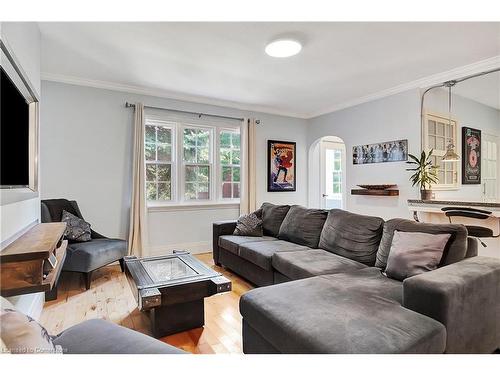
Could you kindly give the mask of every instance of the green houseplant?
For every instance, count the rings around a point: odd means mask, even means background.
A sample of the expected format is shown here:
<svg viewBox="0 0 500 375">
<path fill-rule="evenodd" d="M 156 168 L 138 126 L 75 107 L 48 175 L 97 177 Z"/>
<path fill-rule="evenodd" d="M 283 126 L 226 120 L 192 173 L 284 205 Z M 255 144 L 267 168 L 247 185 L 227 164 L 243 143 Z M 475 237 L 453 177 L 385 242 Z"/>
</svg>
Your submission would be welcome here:
<svg viewBox="0 0 500 375">
<path fill-rule="evenodd" d="M 413 168 L 408 168 L 405 170 L 415 172 L 410 178 L 411 183 L 412 181 L 412 186 L 419 185 L 421 194 L 421 200 L 430 200 L 432 195 L 431 186 L 432 183 L 438 183 L 437 171 L 438 167 L 433 165 L 431 158 L 433 152 L 432 148 L 427 155 L 425 151 L 421 152 L 420 159 L 411 154 L 407 154 L 412 160 L 405 162 L 414 166 Z"/>
</svg>

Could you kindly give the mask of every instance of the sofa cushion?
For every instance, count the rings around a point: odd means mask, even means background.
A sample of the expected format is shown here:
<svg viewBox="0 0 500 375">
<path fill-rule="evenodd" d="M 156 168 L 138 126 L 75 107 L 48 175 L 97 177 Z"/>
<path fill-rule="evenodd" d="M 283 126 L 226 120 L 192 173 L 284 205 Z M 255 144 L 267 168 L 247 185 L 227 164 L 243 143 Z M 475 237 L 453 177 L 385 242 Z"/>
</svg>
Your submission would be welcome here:
<svg viewBox="0 0 500 375">
<path fill-rule="evenodd" d="M 367 267 L 358 262 L 337 255 L 321 249 L 311 249 L 306 252 L 280 252 L 273 254 L 272 263 L 273 268 L 290 279 L 295 280 L 319 275 L 339 273 L 359 269 Z"/>
<path fill-rule="evenodd" d="M 383 277 L 378 269 L 367 268 L 349 273 L 314 277 L 256 289 L 244 294 L 240 300 L 240 311 L 245 322 L 255 330 L 271 345 L 282 353 L 443 353 L 445 348 L 446 334 L 444 326 L 435 320 L 402 307 L 394 298 L 401 295 L 402 283 Z"/>
<path fill-rule="evenodd" d="M 305 251 L 311 250 L 310 248 L 293 243 L 281 240 L 274 241 L 248 242 L 240 245 L 239 252 L 240 257 L 266 270 L 272 270 L 272 256 L 276 253 L 284 251 L 288 252 Z"/>
<path fill-rule="evenodd" d="M 444 249 L 451 235 L 449 234 L 432 234 L 416 232 L 411 233 L 396 231 L 394 233 L 390 251 L 387 261 L 387 265 L 385 272 L 387 276 L 402 281 L 407 278 L 426 272 L 434 270 L 437 268 L 442 258 Z"/>
<path fill-rule="evenodd" d="M 71 327 L 65 330 L 54 339 L 55 344 L 62 346 L 64 353 L 71 354 L 181 354 L 186 353 L 181 350 L 146 335 L 101 319 L 91 319 Z"/>
<path fill-rule="evenodd" d="M 385 270 L 387 264 L 387 260 L 390 250 L 395 229 L 402 232 L 418 232 L 432 234 L 451 234 L 451 238 L 448 242 L 439 266 L 451 264 L 463 260 L 467 252 L 467 231 L 464 225 L 458 224 L 441 224 L 416 222 L 412 220 L 398 218 L 387 221 L 384 225 L 382 238 L 377 252 L 375 266 Z"/>
<path fill-rule="evenodd" d="M 89 272 L 122 258 L 127 255 L 127 242 L 119 239 L 105 239 L 96 239 L 86 242 L 71 243 L 68 246 L 65 263 L 62 270 L 80 272 Z"/>
<path fill-rule="evenodd" d="M 372 267 L 375 263 L 376 255 L 382 235 L 384 220 L 378 217 L 368 216 L 352 213 L 338 209 L 332 209 L 329 213 L 321 234 L 319 245 L 320 248 L 367 265 Z"/>
<path fill-rule="evenodd" d="M 270 236 L 277 237 L 282 223 L 290 208 L 290 205 L 275 205 L 267 202 L 263 203 L 261 207 L 262 211 L 263 231 L 264 235 Z"/>
<path fill-rule="evenodd" d="M 308 209 L 301 206 L 295 205 L 291 207 L 282 223 L 279 231 L 278 238 L 284 240 L 313 248 L 317 248 L 322 229 L 328 214 L 327 211 L 319 209 Z"/>
<path fill-rule="evenodd" d="M 258 237 L 248 236 L 228 235 L 224 235 L 219 237 L 219 246 L 230 252 L 234 254 L 239 255 L 239 246 L 244 243 L 250 242 L 271 241 L 275 241 L 276 238 L 268 236 Z"/>
</svg>

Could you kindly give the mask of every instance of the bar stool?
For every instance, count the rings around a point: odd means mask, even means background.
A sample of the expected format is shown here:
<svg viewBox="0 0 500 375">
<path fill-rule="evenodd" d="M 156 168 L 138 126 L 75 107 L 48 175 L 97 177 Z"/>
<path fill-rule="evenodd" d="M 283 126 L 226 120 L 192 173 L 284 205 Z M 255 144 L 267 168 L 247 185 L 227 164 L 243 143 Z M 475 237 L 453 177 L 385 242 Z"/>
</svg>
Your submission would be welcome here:
<svg viewBox="0 0 500 375">
<path fill-rule="evenodd" d="M 481 220 L 485 220 L 493 217 L 491 211 L 488 211 L 474 208 L 464 207 L 444 207 L 441 209 L 449 219 L 450 223 L 452 223 L 452 217 L 464 217 L 477 219 Z M 464 225 L 467 229 L 469 237 L 473 237 L 477 238 L 484 248 L 488 246 L 480 238 L 496 238 L 500 236 L 500 229 L 499 234 L 495 235 L 494 234 L 492 229 L 485 227 L 473 225 Z"/>
</svg>

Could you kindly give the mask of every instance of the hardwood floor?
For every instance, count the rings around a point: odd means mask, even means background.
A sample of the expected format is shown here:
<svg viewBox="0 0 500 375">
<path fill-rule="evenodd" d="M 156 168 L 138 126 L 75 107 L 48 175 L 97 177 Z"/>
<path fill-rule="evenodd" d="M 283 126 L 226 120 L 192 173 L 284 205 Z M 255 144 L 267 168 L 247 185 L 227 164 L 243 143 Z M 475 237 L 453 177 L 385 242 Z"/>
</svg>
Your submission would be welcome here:
<svg viewBox="0 0 500 375">
<path fill-rule="evenodd" d="M 60 280 L 57 300 L 45 303 L 40 322 L 52 335 L 57 334 L 69 327 L 88 319 L 101 318 L 109 320 L 127 327 L 150 335 L 150 330 L 148 317 L 139 311 L 125 276 L 120 270 L 119 265 L 113 265 L 98 270 L 94 272 L 91 289 L 85 290 L 83 279 L 79 273 L 63 273 Z M 251 284 L 234 274 L 224 269 L 214 265 L 211 253 L 195 255 L 215 270 L 222 273 L 232 281 L 232 291 L 221 295 L 216 295 L 205 299 L 205 326 L 200 328 L 165 337 L 160 340 L 190 352 L 204 354 L 215 353 L 242 353 L 241 318 L 238 305 L 240 296 L 252 288 Z"/>
</svg>

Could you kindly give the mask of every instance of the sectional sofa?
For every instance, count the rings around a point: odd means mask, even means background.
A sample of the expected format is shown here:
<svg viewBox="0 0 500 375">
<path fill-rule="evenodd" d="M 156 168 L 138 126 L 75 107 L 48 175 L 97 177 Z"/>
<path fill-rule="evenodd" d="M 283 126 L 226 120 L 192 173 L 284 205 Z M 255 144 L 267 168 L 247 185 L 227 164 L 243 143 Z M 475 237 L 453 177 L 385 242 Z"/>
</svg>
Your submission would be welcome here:
<svg viewBox="0 0 500 375">
<path fill-rule="evenodd" d="M 330 211 L 264 203 L 259 212 L 263 220 L 264 237 L 233 236 L 236 220 L 213 223 L 213 255 L 215 263 L 228 268 L 260 287 L 242 295 L 239 308 L 243 318 L 243 351 L 247 353 L 491 353 L 500 348 L 500 260 L 477 256 L 477 245 L 474 239 L 468 238 L 466 227 L 458 224 L 426 224 L 404 219 L 393 219 L 386 222 L 381 218 L 361 215 L 335 209 Z M 447 233 L 451 234 L 438 269 L 400 280 L 388 278 L 384 272 L 395 229 L 402 232 Z"/>
</svg>

